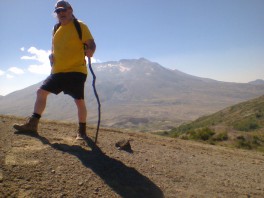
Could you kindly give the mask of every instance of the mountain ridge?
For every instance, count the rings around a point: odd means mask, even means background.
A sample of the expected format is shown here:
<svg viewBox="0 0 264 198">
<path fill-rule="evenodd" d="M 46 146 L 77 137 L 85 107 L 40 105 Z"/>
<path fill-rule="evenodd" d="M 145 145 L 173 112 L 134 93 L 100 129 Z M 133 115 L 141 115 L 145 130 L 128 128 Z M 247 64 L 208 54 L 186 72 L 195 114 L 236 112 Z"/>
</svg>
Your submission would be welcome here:
<svg viewBox="0 0 264 198">
<path fill-rule="evenodd" d="M 249 84 L 260 85 L 264 85 L 264 80 L 262 79 L 257 79 L 254 81 L 250 81 Z"/>
<path fill-rule="evenodd" d="M 93 67 L 97 77 L 96 81 L 96 85 L 102 106 L 102 125 L 107 127 L 122 128 L 143 131 L 149 131 L 155 129 L 159 130 L 168 129 L 178 125 L 186 121 L 195 119 L 203 115 L 209 114 L 228 106 L 262 95 L 264 92 L 264 86 L 260 85 L 221 82 L 215 80 L 197 77 L 179 71 L 175 71 L 165 68 L 158 63 L 143 58 L 139 59 L 123 59 L 119 61 L 111 61 L 103 63 L 94 63 Z M 0 113 L 5 114 L 23 116 L 27 116 L 32 113 L 35 97 L 35 93 L 41 83 L 38 83 L 22 90 L 10 94 L 4 97 L 0 101 Z M 77 117 L 76 107 L 71 98 L 61 94 L 57 96 L 50 95 L 48 100 L 47 107 L 43 115 L 44 118 L 59 120 L 69 120 L 74 121 Z M 88 108 L 89 120 L 90 123 L 96 123 L 97 115 L 97 106 L 96 101 L 93 95 L 91 74 L 89 75 L 85 86 L 86 94 L 86 103 Z M 138 121 L 134 122 L 135 118 Z"/>
</svg>

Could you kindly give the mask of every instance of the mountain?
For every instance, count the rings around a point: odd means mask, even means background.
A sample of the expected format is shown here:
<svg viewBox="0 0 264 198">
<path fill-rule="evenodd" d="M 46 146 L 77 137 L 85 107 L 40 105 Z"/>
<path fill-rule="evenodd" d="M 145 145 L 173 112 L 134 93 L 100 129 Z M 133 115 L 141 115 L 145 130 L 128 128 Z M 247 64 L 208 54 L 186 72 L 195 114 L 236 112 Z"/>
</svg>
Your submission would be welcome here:
<svg viewBox="0 0 264 198">
<path fill-rule="evenodd" d="M 249 84 L 258 85 L 264 85 L 264 80 L 261 79 L 257 79 L 257 80 L 249 82 Z"/>
<path fill-rule="evenodd" d="M 244 102 L 229 107 L 210 115 L 201 117 L 196 120 L 195 121 L 180 125 L 180 126 L 162 134 L 167 136 L 178 137 L 185 139 L 191 139 L 208 141 L 215 144 L 218 142 L 225 145 L 231 145 L 244 148 L 251 149 L 256 149 L 264 151 L 264 94 L 263 96 Z"/>
<path fill-rule="evenodd" d="M 239 102 L 245 101 L 264 94 L 264 86 L 245 83 L 233 83 L 221 82 L 209 79 L 192 76 L 177 70 L 171 70 L 163 67 L 159 64 L 142 58 L 138 59 L 124 60 L 93 64 L 94 71 L 97 77 L 96 81 L 96 85 L 102 106 L 102 126 L 119 128 L 136 129 L 142 131 L 165 129 L 169 129 L 189 120 L 193 120 L 201 116 L 212 113 Z M 25 89 L 11 93 L 0 100 L 0 114 L 5 114 L 23 116 L 27 116 L 31 114 L 33 109 L 36 92 L 41 82 Z M 52 95 L 48 98 L 47 107 L 42 118 L 57 120 L 76 121 L 77 115 L 75 104 L 71 98 L 61 94 L 57 96 Z M 92 79 L 90 74 L 86 84 L 86 96 L 89 118 L 89 122 L 94 124 L 97 120 L 97 105 L 91 85 Z"/>
</svg>

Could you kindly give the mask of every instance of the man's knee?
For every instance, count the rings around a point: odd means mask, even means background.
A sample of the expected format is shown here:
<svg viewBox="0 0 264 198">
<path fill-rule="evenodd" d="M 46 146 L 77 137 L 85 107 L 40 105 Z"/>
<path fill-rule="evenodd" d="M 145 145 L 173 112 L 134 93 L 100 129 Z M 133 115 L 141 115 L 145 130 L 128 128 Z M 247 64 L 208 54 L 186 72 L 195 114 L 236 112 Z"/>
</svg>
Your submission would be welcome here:
<svg viewBox="0 0 264 198">
<path fill-rule="evenodd" d="M 75 102 L 78 107 L 85 107 L 85 100 L 81 99 L 75 99 Z"/>
<path fill-rule="evenodd" d="M 46 98 L 47 96 L 50 92 L 47 91 L 42 89 L 38 89 L 37 92 L 37 97 L 40 98 Z"/>
</svg>

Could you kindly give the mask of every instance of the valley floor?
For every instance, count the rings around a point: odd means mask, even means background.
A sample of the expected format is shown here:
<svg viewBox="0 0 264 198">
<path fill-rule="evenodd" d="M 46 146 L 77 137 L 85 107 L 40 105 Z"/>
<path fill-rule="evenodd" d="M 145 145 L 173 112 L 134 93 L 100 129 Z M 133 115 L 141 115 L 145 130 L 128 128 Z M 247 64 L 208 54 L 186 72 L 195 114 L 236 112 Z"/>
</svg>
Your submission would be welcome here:
<svg viewBox="0 0 264 198">
<path fill-rule="evenodd" d="M 155 198 L 164 197 L 222 197 L 226 198 L 241 197 L 264 197 L 264 154 L 255 152 L 226 148 L 187 141 L 161 137 L 149 134 L 137 133 L 128 133 L 104 129 L 100 130 L 97 147 L 90 141 L 77 143 L 74 139 L 76 127 L 72 124 L 49 122 L 41 122 L 39 129 L 39 135 L 17 134 L 12 127 L 13 123 L 23 121 L 15 117 L 0 116 L 0 197 L 104 197 L 132 197 L 136 198 L 145 197 Z M 131 139 L 132 153 L 116 149 L 115 144 L 119 139 Z M 95 128 L 88 128 L 89 137 L 94 137 Z"/>
</svg>

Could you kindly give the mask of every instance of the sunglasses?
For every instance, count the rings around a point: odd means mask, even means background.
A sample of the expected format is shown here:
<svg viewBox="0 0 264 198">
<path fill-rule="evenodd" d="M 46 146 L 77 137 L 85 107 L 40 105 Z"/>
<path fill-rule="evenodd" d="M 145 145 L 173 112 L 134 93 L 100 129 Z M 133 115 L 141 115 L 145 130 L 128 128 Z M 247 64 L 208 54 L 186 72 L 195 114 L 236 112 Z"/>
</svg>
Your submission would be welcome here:
<svg viewBox="0 0 264 198">
<path fill-rule="evenodd" d="M 66 12 L 68 10 L 65 8 L 66 9 L 62 8 L 60 9 L 58 9 L 54 12 L 58 14 L 61 12 Z"/>
</svg>

